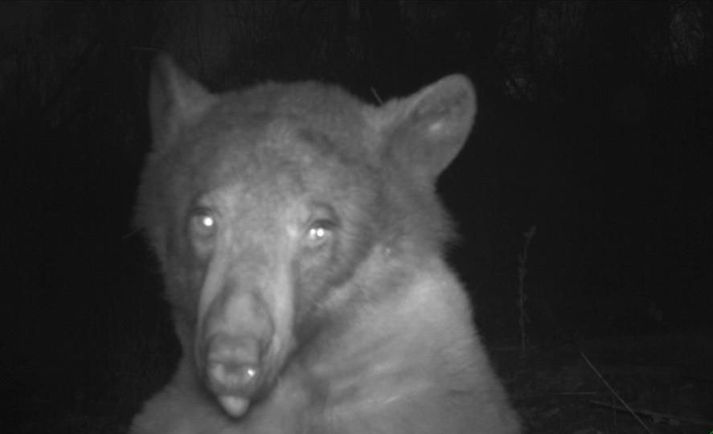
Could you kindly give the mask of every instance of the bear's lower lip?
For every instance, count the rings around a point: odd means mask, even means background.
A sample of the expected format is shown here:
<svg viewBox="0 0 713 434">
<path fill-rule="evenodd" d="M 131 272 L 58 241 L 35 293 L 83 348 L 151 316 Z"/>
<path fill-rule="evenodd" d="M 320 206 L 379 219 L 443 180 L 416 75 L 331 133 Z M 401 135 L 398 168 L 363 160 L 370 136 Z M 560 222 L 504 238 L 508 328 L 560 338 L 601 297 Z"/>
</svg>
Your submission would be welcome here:
<svg viewBox="0 0 713 434">
<path fill-rule="evenodd" d="M 249 405 L 248 399 L 241 397 L 229 395 L 221 396 L 218 399 L 222 407 L 226 413 L 233 417 L 237 418 L 243 416 L 246 412 Z"/>
</svg>

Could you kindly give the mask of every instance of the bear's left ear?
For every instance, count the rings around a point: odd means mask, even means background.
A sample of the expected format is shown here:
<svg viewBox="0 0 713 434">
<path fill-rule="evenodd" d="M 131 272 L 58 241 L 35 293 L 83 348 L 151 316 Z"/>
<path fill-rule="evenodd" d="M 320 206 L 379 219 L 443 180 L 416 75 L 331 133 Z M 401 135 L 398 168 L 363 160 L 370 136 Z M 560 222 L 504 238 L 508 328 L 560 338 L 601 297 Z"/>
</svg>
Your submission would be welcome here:
<svg viewBox="0 0 713 434">
<path fill-rule="evenodd" d="M 208 92 L 203 86 L 184 73 L 167 54 L 161 54 L 155 59 L 152 71 L 149 98 L 149 110 L 151 121 L 153 145 L 154 149 L 161 149 L 174 141 L 182 128 L 193 123 L 209 108 L 217 101 L 216 97 Z"/>
<path fill-rule="evenodd" d="M 386 148 L 382 150 L 387 158 L 402 169 L 412 171 L 417 177 L 432 182 L 452 162 L 463 146 L 471 129 L 476 111 L 476 98 L 474 89 L 469 80 L 463 75 L 450 75 L 423 89 L 408 98 L 389 102 L 378 111 L 382 117 L 380 128 Z"/>
</svg>

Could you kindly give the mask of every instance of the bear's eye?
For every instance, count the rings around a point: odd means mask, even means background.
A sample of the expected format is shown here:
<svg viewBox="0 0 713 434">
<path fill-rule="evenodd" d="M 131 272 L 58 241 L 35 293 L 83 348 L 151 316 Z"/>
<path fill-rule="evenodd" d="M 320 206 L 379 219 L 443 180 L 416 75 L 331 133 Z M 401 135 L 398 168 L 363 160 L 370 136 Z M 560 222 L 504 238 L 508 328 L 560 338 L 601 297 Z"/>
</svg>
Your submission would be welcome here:
<svg viewBox="0 0 713 434">
<path fill-rule="evenodd" d="M 313 246 L 320 245 L 328 240 L 332 236 L 333 230 L 335 226 L 334 222 L 326 219 L 319 219 L 310 224 L 306 233 L 307 241 Z"/>
<path fill-rule="evenodd" d="M 190 234 L 194 237 L 204 239 L 212 237 L 216 231 L 217 227 L 217 220 L 215 214 L 211 209 L 203 207 L 198 207 L 191 211 L 189 221 Z"/>
</svg>

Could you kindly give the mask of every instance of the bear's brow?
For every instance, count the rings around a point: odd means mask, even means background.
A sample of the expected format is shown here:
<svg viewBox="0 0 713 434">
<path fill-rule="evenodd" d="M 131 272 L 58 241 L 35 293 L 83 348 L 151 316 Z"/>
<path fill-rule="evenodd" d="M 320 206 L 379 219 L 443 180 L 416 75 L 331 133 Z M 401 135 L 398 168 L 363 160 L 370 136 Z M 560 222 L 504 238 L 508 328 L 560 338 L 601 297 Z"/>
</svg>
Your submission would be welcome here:
<svg viewBox="0 0 713 434">
<path fill-rule="evenodd" d="M 333 153 L 335 149 L 335 145 L 326 134 L 312 129 L 304 128 L 300 128 L 296 133 L 298 139 L 309 144 L 318 152 L 323 155 L 327 155 Z"/>
</svg>

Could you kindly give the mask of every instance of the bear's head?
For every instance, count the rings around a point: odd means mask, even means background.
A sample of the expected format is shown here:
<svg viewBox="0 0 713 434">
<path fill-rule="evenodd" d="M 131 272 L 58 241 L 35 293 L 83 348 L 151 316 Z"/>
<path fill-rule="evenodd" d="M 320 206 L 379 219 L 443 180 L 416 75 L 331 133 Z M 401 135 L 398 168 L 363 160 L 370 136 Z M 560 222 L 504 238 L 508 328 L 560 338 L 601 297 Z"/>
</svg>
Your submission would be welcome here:
<svg viewBox="0 0 713 434">
<path fill-rule="evenodd" d="M 379 107 L 361 102 L 340 89 L 319 83 L 267 84 L 237 92 L 214 95 L 180 71 L 167 57 L 160 57 L 153 73 L 150 108 L 154 147 L 144 170 L 138 203 L 137 224 L 146 231 L 162 265 L 167 290 L 184 353 L 201 382 L 231 416 L 241 417 L 253 401 L 267 395 L 283 370 L 328 328 L 348 322 L 350 310 L 362 300 L 389 295 L 390 287 L 363 281 L 359 268 L 375 261 L 387 262 L 400 255 L 424 255 L 439 250 L 449 233 L 449 225 L 435 195 L 435 181 L 464 145 L 475 115 L 475 96 L 469 81 L 461 75 L 449 76 L 407 98 L 391 101 Z"/>
</svg>

